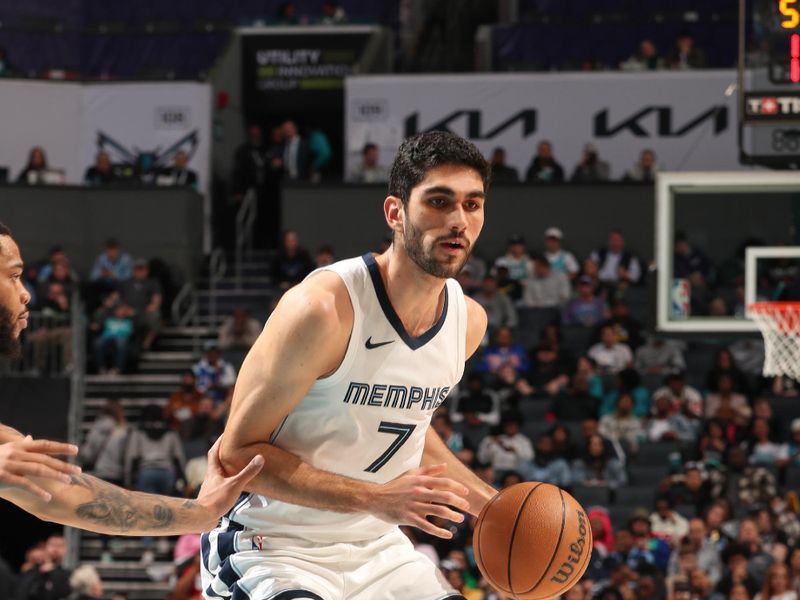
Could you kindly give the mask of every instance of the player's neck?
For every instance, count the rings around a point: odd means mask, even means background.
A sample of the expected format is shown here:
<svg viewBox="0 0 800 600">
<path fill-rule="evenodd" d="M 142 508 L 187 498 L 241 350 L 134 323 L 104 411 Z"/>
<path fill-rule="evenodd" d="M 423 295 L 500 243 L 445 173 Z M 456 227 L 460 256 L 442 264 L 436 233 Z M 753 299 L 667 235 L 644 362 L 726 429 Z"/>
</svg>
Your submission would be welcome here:
<svg viewBox="0 0 800 600">
<path fill-rule="evenodd" d="M 445 279 L 432 276 L 424 272 L 403 251 L 399 252 L 393 247 L 375 258 L 390 301 L 409 335 L 414 336 L 421 335 L 433 326 L 441 315 L 444 293 Z"/>
</svg>

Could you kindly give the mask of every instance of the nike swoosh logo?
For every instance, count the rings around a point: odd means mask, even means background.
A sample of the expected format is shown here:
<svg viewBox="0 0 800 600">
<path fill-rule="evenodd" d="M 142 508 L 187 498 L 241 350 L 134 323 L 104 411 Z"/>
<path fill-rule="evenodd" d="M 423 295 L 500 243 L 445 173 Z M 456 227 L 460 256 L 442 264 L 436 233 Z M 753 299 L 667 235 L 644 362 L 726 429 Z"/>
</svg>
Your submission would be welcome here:
<svg viewBox="0 0 800 600">
<path fill-rule="evenodd" d="M 387 342 L 373 343 L 371 341 L 371 335 L 366 342 L 365 345 L 367 349 L 373 349 L 393 343 L 396 340 L 385 341 Z"/>
</svg>

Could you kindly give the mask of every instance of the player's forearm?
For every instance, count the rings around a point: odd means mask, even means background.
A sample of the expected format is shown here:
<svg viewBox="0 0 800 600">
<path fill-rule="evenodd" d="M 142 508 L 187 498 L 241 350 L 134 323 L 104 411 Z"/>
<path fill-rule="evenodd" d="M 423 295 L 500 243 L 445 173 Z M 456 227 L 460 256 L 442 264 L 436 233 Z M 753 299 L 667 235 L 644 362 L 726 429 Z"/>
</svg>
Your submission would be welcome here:
<svg viewBox="0 0 800 600">
<path fill-rule="evenodd" d="M 470 490 L 467 499 L 470 504 L 469 513 L 477 516 L 486 504 L 497 492 L 493 487 L 487 484 L 476 475 L 452 453 L 436 432 L 431 427 L 426 434 L 426 441 L 422 461 L 422 466 L 426 466 L 445 463 L 448 467 L 444 475 L 466 486 Z"/>
<path fill-rule="evenodd" d="M 35 483 L 53 495 L 49 503 L 19 488 L 0 488 L 0 497 L 8 500 L 41 519 L 104 534 L 136 536 L 147 535 L 176 535 L 201 532 L 214 526 L 213 515 L 196 501 L 160 496 L 127 490 L 86 474 L 72 476 L 72 483 L 66 484 L 49 479 L 35 478 Z"/>
<path fill-rule="evenodd" d="M 20 432 L 10 427 L 0 424 L 0 444 L 18 440 L 24 437 Z"/>
<path fill-rule="evenodd" d="M 268 443 L 261 443 L 238 447 L 231 446 L 226 448 L 223 438 L 222 463 L 228 472 L 237 472 L 259 452 L 264 458 L 265 464 L 261 471 L 248 485 L 249 491 L 266 496 L 272 499 L 308 507 L 345 513 L 360 512 L 369 512 L 373 495 L 378 486 L 372 483 L 351 478 L 318 469 L 306 463 L 295 455 Z"/>
</svg>

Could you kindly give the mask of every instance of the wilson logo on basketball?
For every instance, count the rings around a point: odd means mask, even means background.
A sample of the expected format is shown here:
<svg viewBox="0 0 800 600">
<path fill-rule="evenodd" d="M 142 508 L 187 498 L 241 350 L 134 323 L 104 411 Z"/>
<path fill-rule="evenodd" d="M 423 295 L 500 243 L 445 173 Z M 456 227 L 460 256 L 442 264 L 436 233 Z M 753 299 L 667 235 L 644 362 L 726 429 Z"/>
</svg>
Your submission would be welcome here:
<svg viewBox="0 0 800 600">
<path fill-rule="evenodd" d="M 550 580 L 555 583 L 566 583 L 573 573 L 585 550 L 587 531 L 584 512 L 576 510 L 578 521 L 578 539 L 569 545 L 569 554 L 566 560 L 562 563 L 557 572 Z"/>
</svg>

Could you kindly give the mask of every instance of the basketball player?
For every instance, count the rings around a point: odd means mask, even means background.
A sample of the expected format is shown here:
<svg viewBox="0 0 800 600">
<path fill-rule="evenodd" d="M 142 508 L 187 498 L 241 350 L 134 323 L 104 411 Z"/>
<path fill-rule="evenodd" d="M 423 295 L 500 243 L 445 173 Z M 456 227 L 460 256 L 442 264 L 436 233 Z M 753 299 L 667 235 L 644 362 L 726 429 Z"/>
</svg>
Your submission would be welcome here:
<svg viewBox="0 0 800 600">
<path fill-rule="evenodd" d="M 219 441 L 209 453 L 209 470 L 197 500 L 180 499 L 129 491 L 80 472 L 78 467 L 59 460 L 55 456 L 77 454 L 77 447 L 47 440 L 34 440 L 9 427 L 0 424 L 0 496 L 42 519 L 106 534 L 129 535 L 175 535 L 202 531 L 214 526 L 222 513 L 228 510 L 249 480 L 260 470 L 264 460 L 259 458 L 233 477 L 225 479 L 218 455 Z M 27 325 L 29 294 L 22 285 L 23 264 L 18 247 L 7 227 L 0 223 L 0 356 L 13 356 L 19 352 L 21 332 Z"/>
<path fill-rule="evenodd" d="M 484 309 L 464 295 L 454 278 L 464 264 L 482 228 L 489 166 L 474 145 L 450 133 L 432 132 L 413 137 L 402 143 L 392 168 L 383 214 L 395 237 L 392 246 L 380 256 L 369 254 L 321 268 L 285 294 L 242 366 L 221 448 L 222 465 L 235 470 L 259 452 L 265 457 L 265 468 L 217 529 L 202 537 L 205 597 L 262 600 L 460 600 L 432 562 L 414 550 L 397 525 L 413 525 L 441 538 L 451 538 L 451 532 L 426 520 L 430 516 L 461 523 L 464 511 L 476 516 L 496 491 L 477 477 L 453 455 L 429 425 L 433 413 L 462 376 L 465 360 L 476 350 L 488 324 Z"/>
</svg>

